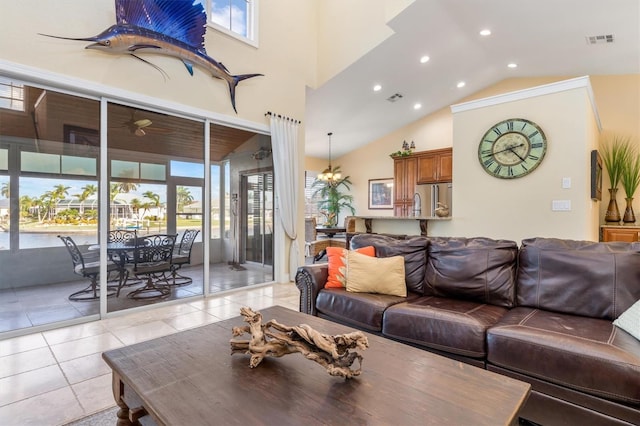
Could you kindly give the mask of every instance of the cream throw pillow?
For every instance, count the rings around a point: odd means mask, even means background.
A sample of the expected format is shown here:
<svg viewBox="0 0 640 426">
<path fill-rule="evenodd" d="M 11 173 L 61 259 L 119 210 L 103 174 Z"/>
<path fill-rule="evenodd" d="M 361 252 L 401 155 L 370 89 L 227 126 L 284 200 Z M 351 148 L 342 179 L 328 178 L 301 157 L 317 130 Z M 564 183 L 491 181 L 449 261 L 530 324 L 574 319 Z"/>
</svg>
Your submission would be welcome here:
<svg viewBox="0 0 640 426">
<path fill-rule="evenodd" d="M 628 309 L 619 316 L 613 323 L 616 326 L 624 330 L 630 334 L 637 339 L 640 340 L 640 299 Z"/>
<path fill-rule="evenodd" d="M 348 251 L 347 256 L 347 273 L 346 290 L 350 292 L 364 292 L 406 297 L 407 291 L 405 280 L 404 258 L 401 256 L 396 256 L 384 258 L 371 257 L 354 251 Z"/>
</svg>

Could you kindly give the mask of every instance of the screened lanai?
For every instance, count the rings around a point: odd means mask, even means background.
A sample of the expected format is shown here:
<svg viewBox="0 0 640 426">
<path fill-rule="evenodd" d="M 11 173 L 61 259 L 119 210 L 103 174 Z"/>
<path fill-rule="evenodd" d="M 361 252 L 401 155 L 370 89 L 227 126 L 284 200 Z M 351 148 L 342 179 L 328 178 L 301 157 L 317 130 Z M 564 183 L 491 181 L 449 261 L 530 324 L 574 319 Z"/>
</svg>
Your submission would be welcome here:
<svg viewBox="0 0 640 426">
<path fill-rule="evenodd" d="M 271 155 L 255 156 L 255 152 L 271 152 L 271 141 L 269 136 L 153 107 L 89 96 L 0 76 L 0 92 L 4 97 L 0 105 L 0 312 L 0 337 L 67 322 L 96 319 L 112 313 L 185 298 L 200 298 L 212 293 L 273 281 L 273 169 Z M 128 296 L 147 282 L 135 275 L 129 259 L 121 262 L 108 243 L 111 232 L 124 230 L 134 232 L 137 238 L 159 235 L 170 236 L 176 254 L 185 234 L 196 236 L 188 252 L 188 261 L 165 272 L 165 277 L 175 271 L 187 278 L 182 285 L 168 285 L 169 293 L 160 297 L 136 298 Z M 97 262 L 97 292 L 89 292 L 88 300 L 69 300 L 70 295 L 91 285 L 91 277 L 81 273 L 59 236 L 70 237 L 88 263 Z M 114 261 L 120 269 L 111 271 Z M 157 286 L 167 285 L 158 278 Z"/>
</svg>

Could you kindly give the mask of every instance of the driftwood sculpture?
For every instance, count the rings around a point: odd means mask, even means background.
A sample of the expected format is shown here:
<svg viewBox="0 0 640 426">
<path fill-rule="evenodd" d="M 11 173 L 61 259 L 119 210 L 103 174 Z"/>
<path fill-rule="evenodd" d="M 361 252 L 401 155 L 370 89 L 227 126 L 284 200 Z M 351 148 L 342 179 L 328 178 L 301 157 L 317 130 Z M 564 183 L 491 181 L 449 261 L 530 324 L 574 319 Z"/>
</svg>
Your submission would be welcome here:
<svg viewBox="0 0 640 426">
<path fill-rule="evenodd" d="M 240 336 L 246 333 L 251 335 L 251 340 L 230 339 L 232 355 L 236 353 L 251 354 L 250 367 L 254 368 L 260 364 L 266 356 L 277 357 L 293 353 L 300 353 L 305 357 L 323 366 L 330 375 L 350 378 L 360 375 L 363 357 L 352 349 L 358 348 L 363 350 L 368 347 L 367 337 L 360 331 L 339 335 L 325 335 L 304 324 L 297 326 L 287 326 L 271 320 L 262 325 L 262 315 L 248 307 L 242 307 L 240 311 L 245 320 L 249 325 L 242 327 L 234 327 L 232 331 L 234 336 Z M 358 369 L 353 370 L 349 367 L 358 359 Z"/>
</svg>

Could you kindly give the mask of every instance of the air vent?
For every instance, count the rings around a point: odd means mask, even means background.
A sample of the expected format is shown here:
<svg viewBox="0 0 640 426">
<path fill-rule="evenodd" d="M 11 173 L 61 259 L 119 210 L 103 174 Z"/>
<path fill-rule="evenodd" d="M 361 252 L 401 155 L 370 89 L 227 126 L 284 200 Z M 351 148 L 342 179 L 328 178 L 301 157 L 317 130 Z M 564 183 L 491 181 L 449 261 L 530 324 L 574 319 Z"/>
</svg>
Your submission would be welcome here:
<svg viewBox="0 0 640 426">
<path fill-rule="evenodd" d="M 395 94 L 391 96 L 388 98 L 386 99 L 390 102 L 395 102 L 403 98 L 403 95 L 399 94 L 400 93 L 395 93 Z"/>
<path fill-rule="evenodd" d="M 607 34 L 609 35 L 588 36 L 586 38 L 588 44 L 601 44 L 612 43 L 614 42 L 614 38 L 613 34 Z"/>
</svg>

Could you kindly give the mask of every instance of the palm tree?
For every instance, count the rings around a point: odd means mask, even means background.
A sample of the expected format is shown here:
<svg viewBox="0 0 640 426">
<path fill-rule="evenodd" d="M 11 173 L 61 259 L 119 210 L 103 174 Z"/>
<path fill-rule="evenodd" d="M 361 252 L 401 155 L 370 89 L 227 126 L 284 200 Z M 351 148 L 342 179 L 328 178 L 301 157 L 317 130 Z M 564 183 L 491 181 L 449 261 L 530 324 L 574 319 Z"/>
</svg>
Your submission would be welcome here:
<svg viewBox="0 0 640 426">
<path fill-rule="evenodd" d="M 51 204 L 54 209 L 55 209 L 57 205 L 60 201 L 65 199 L 65 198 L 68 194 L 68 190 L 71 188 L 62 184 L 54 185 L 54 189 L 51 193 Z"/>
<path fill-rule="evenodd" d="M 81 194 L 78 194 L 74 195 L 78 198 L 80 205 L 80 215 L 84 215 L 84 201 L 85 201 L 90 197 L 96 193 L 97 193 L 98 189 L 96 185 L 90 184 L 88 184 L 81 188 L 82 190 Z"/>
<path fill-rule="evenodd" d="M 53 191 L 47 191 L 39 197 L 39 204 L 44 210 L 44 214 L 42 219 L 43 223 L 47 218 L 52 216 L 51 211 L 53 203 Z"/>
<path fill-rule="evenodd" d="M 5 198 L 9 198 L 10 196 L 10 189 L 9 182 L 4 182 L 0 190 L 0 195 Z"/>
<path fill-rule="evenodd" d="M 25 217 L 29 215 L 29 212 L 30 208 L 34 207 L 36 199 L 26 195 L 20 197 L 19 204 L 20 213 L 21 217 Z"/>
<path fill-rule="evenodd" d="M 37 211 L 38 219 L 38 223 L 42 223 L 44 219 L 41 215 L 41 211 L 44 206 L 43 196 L 42 196 L 38 198 L 32 198 L 31 202 L 33 207 L 35 207 Z"/>
<path fill-rule="evenodd" d="M 143 206 L 143 203 L 137 198 L 133 198 L 130 202 L 130 206 L 133 212 L 138 218 L 138 219 L 142 219 L 139 215 L 140 210 Z"/>
<path fill-rule="evenodd" d="M 116 184 L 115 184 L 120 192 L 123 193 L 129 193 L 129 192 L 137 190 L 139 185 L 131 182 L 121 182 Z"/>
<path fill-rule="evenodd" d="M 145 191 L 143 194 L 144 197 L 150 200 L 149 206 L 155 208 L 158 213 L 161 206 L 160 197 L 159 195 L 151 191 Z M 161 224 L 159 219 L 159 215 L 157 215 L 158 217 L 158 229 L 160 232 L 161 228 Z"/>
<path fill-rule="evenodd" d="M 41 205 L 45 207 L 45 215 L 43 218 L 43 220 L 47 218 L 52 219 L 53 217 L 53 213 L 58 202 L 64 199 L 68 194 L 68 190 L 70 187 L 59 184 L 53 187 L 55 188 L 51 191 L 46 191 L 40 198 Z"/>
<path fill-rule="evenodd" d="M 110 201 L 112 202 L 114 201 L 116 196 L 120 193 L 119 185 L 114 183 L 111 183 L 110 186 Z"/>
<path fill-rule="evenodd" d="M 182 212 L 185 205 L 191 204 L 195 198 L 190 194 L 190 190 L 188 188 L 181 186 L 176 187 L 177 209 L 178 213 Z"/>
<path fill-rule="evenodd" d="M 321 212 L 326 216 L 327 220 L 326 225 L 330 227 L 336 226 L 339 214 L 341 210 L 346 209 L 350 210 L 351 214 L 355 214 L 355 210 L 352 205 L 353 201 L 353 196 L 341 192 L 339 187 L 343 187 L 349 191 L 351 183 L 350 175 L 336 180 L 328 181 L 316 179 L 312 185 L 315 190 L 312 196 L 320 199 L 318 206 Z M 340 172 L 339 165 L 333 169 L 334 174 Z"/>
</svg>

